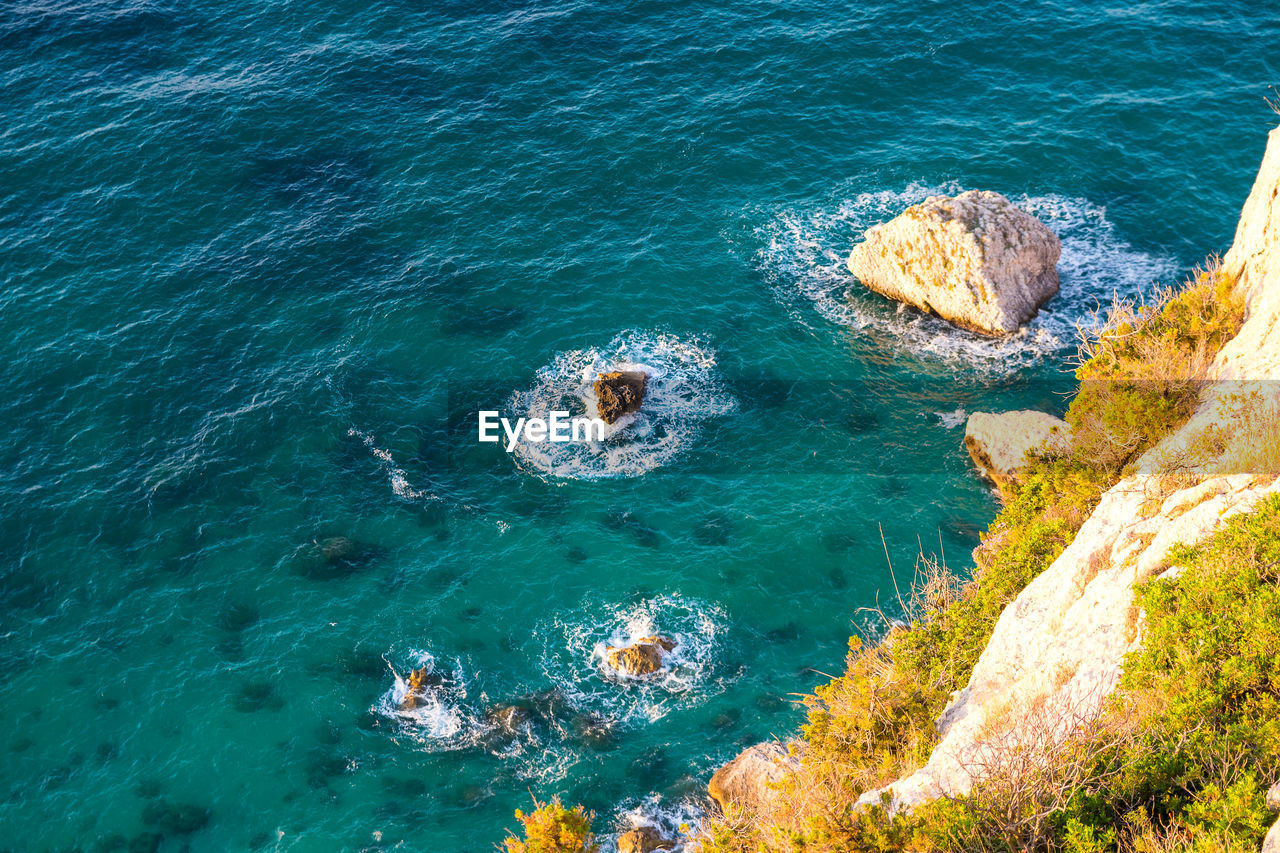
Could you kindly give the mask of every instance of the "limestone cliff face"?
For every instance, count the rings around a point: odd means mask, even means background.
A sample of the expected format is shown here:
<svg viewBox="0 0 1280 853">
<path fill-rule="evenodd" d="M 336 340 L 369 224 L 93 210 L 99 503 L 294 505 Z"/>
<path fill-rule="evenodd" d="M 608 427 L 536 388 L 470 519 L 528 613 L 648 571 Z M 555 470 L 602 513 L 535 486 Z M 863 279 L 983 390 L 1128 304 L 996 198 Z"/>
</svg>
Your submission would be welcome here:
<svg viewBox="0 0 1280 853">
<path fill-rule="evenodd" d="M 1232 247 L 1224 258 L 1224 272 L 1236 277 L 1248 304 L 1246 322 L 1238 336 L 1221 350 L 1216 363 L 1219 379 L 1280 379 L 1280 126 L 1269 133 L 1267 148 L 1261 168 L 1241 215 Z"/>
<path fill-rule="evenodd" d="M 1103 700 L 1118 682 L 1124 656 L 1141 642 L 1143 624 L 1134 603 L 1133 585 L 1179 568 L 1165 563 L 1168 548 L 1175 543 L 1193 544 L 1211 535 L 1232 515 L 1250 511 L 1265 497 L 1280 490 L 1280 480 L 1243 471 L 1225 473 L 1205 468 L 1201 483 L 1169 493 L 1161 490 L 1152 459 L 1186 441 L 1211 421 L 1223 417 L 1225 401 L 1245 387 L 1271 389 L 1275 384 L 1248 381 L 1280 378 L 1280 130 L 1272 130 L 1261 170 L 1244 209 L 1233 245 L 1223 262 L 1228 273 L 1236 277 L 1247 304 L 1246 321 L 1238 336 L 1221 351 L 1215 365 L 1216 386 L 1207 389 L 1204 404 L 1188 424 L 1148 453 L 1137 473 L 1111 488 L 1065 552 L 1006 608 L 966 687 L 957 693 L 937 721 L 942 738 L 923 768 L 887 787 L 896 807 L 908 807 L 945 794 L 966 794 L 1000 742 L 1032 743 L 1061 735 L 1098 714 Z M 871 791 L 861 801 L 877 802 L 882 791 Z"/>
</svg>

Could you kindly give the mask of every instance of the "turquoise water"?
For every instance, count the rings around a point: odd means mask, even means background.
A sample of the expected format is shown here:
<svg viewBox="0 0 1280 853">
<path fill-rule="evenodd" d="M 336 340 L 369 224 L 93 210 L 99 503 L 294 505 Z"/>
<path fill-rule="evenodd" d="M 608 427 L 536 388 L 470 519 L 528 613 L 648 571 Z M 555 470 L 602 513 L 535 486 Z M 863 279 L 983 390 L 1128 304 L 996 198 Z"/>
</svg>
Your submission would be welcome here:
<svg viewBox="0 0 1280 853">
<path fill-rule="evenodd" d="M 4 439 L 0 443 L 0 710 L 8 737 L 0 747 L 0 847 L 12 850 L 487 850 L 533 793 L 589 804 L 605 830 L 640 814 L 668 821 L 697 818 L 691 795 L 740 746 L 798 727 L 794 697 L 839 668 L 847 636 L 877 630 L 866 606 L 890 613 L 921 549 L 960 569 L 997 507 L 960 448 L 962 412 L 1019 405 L 1064 408 L 1072 328 L 1097 302 L 1174 281 L 1207 253 L 1225 250 L 1274 117 L 1261 99 L 1279 78 L 1280 15 L 1267 2 L 1095 4 L 758 2 L 706 7 L 672 3 L 199 3 L 59 0 L 0 8 L 0 271 Z M 1018 340 L 981 341 L 868 295 L 842 271 L 840 260 L 863 229 L 938 191 L 996 188 L 1038 214 L 1063 237 L 1063 292 Z M 592 359 L 637 358 L 662 372 L 647 431 L 609 457 L 568 452 L 512 456 L 473 439 L 475 409 L 517 410 L 561 394 Z M 653 629 L 682 639 L 674 668 L 655 684 L 605 681 L 593 658 L 601 644 Z M 408 717 L 394 712 L 394 672 L 429 663 L 450 679 L 431 705 Z M 505 740 L 484 725 L 487 709 L 533 695 L 547 718 Z"/>
</svg>

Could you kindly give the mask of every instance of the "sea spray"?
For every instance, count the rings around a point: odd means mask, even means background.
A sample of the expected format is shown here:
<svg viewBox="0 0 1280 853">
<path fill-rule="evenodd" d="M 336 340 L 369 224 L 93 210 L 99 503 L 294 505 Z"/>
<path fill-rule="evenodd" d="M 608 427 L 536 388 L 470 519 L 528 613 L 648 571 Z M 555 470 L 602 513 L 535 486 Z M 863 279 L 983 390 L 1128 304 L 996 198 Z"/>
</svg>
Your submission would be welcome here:
<svg viewBox="0 0 1280 853">
<path fill-rule="evenodd" d="M 518 442 L 512 452 L 524 470 L 557 478 L 589 480 L 638 476 L 666 464 L 695 443 L 706 421 L 733 411 L 737 405 L 717 376 L 715 351 L 696 341 L 668 334 L 631 331 L 622 333 L 603 347 L 563 352 L 538 372 L 531 388 L 513 394 L 504 409 L 513 422 L 522 417 L 547 419 L 553 411 L 568 412 L 570 417 L 597 411 L 592 381 L 600 373 L 621 369 L 643 371 L 649 376 L 641 411 L 625 415 L 607 427 L 601 440 L 565 442 Z"/>
<path fill-rule="evenodd" d="M 1009 195 L 1015 205 L 1040 219 L 1059 236 L 1062 246 L 1059 293 L 1019 332 L 999 339 L 967 332 L 939 319 L 877 296 L 858 284 L 846 268 L 847 255 L 869 227 L 890 219 L 933 195 L 952 195 L 963 189 L 956 183 L 929 185 L 914 182 L 903 189 L 862 193 L 851 198 L 806 209 L 763 212 L 769 221 L 754 227 L 755 263 L 780 300 L 790 306 L 807 304 L 828 322 L 855 330 L 862 336 L 914 358 L 949 362 L 980 373 L 1003 375 L 1075 346 L 1078 323 L 1087 322 L 1098 305 L 1110 302 L 1114 294 L 1133 296 L 1157 281 L 1173 277 L 1179 268 L 1173 258 L 1138 251 L 1120 237 L 1106 215 L 1106 209 L 1085 199 L 1058 195 Z M 796 318 L 807 323 L 802 312 Z"/>
</svg>

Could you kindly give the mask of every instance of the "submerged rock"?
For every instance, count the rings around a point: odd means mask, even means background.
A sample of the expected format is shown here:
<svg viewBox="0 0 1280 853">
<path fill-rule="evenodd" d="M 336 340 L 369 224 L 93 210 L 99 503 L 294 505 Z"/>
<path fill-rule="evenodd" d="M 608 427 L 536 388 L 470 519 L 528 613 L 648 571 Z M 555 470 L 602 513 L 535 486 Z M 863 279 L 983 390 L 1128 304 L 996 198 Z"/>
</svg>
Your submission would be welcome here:
<svg viewBox="0 0 1280 853">
<path fill-rule="evenodd" d="M 573 736 L 577 742 L 594 750 L 603 752 L 613 749 L 617 744 L 617 731 L 618 727 L 616 721 L 594 712 L 585 712 L 574 716 L 571 727 Z"/>
<path fill-rule="evenodd" d="M 1007 335 L 1035 316 L 1041 305 L 1057 293 L 1059 282 L 1056 265 L 1062 251 L 1059 239 L 1049 228 L 996 192 L 968 191 L 954 197 L 936 196 L 907 209 L 900 216 L 866 231 L 864 242 L 854 247 L 848 259 L 848 269 L 868 288 L 936 315 L 962 328 L 988 335 Z"/>
<path fill-rule="evenodd" d="M 652 853 L 652 851 L 674 849 L 677 843 L 674 839 L 667 838 L 657 829 L 651 826 L 643 826 L 620 834 L 617 839 L 617 845 L 618 853 Z"/>
<path fill-rule="evenodd" d="M 675 640 L 664 636 L 656 635 L 642 638 L 629 645 L 618 647 L 610 646 L 606 648 L 605 657 L 606 663 L 621 674 L 635 676 L 652 674 L 660 669 L 666 653 L 674 649 L 677 644 Z"/>
<path fill-rule="evenodd" d="M 749 747 L 727 764 L 718 769 L 708 784 L 708 794 L 726 811 L 730 805 L 748 810 L 757 811 L 772 804 L 778 793 L 772 787 L 798 768 L 799 762 L 782 743 L 771 741 Z"/>
<path fill-rule="evenodd" d="M 599 374 L 594 384 L 594 391 L 597 401 L 598 416 L 606 423 L 612 425 L 623 416 L 639 411 L 647 386 L 648 375 L 642 371 L 614 371 Z"/>
<path fill-rule="evenodd" d="M 1003 490 L 1018 482 L 1020 473 L 1028 463 L 1027 454 L 1032 451 L 1059 454 L 1069 452 L 1071 444 L 1071 429 L 1065 421 L 1045 413 L 1032 410 L 1021 410 L 996 414 L 976 412 L 969 417 L 966 425 L 964 441 L 968 452 L 981 473 Z"/>
<path fill-rule="evenodd" d="M 485 720 L 494 735 L 506 739 L 512 739 L 518 736 L 520 730 L 529 726 L 534 720 L 534 714 L 530 709 L 514 704 L 506 704 L 492 707 L 485 712 Z"/>
</svg>

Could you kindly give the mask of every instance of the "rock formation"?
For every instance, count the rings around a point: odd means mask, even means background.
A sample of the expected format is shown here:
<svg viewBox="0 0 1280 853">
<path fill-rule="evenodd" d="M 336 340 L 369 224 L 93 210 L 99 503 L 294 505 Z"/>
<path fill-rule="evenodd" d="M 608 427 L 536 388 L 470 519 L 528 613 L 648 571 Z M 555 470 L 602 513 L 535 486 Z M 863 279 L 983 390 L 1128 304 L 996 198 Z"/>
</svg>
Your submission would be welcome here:
<svg viewBox="0 0 1280 853">
<path fill-rule="evenodd" d="M 798 759 L 790 754 L 786 745 L 776 742 L 765 742 L 748 748 L 727 764 L 718 769 L 708 784 L 708 792 L 724 811 L 731 805 L 751 811 L 767 810 L 777 795 L 775 785 L 796 769 L 799 763 Z"/>
<path fill-rule="evenodd" d="M 506 704 L 492 707 L 485 712 L 485 722 L 490 728 L 493 734 L 500 738 L 511 739 L 517 737 L 521 729 L 530 725 L 534 720 L 534 714 L 530 709 L 514 704 Z"/>
<path fill-rule="evenodd" d="M 597 403 L 598 416 L 608 424 L 612 425 L 623 416 L 639 411 L 647 387 L 648 375 L 642 371 L 615 371 L 598 374 L 593 387 Z"/>
<path fill-rule="evenodd" d="M 651 826 L 642 826 L 623 833 L 619 835 L 616 842 L 618 853 L 652 853 L 659 850 L 672 850 L 676 845 L 676 841 L 665 836 L 657 829 Z"/>
<path fill-rule="evenodd" d="M 660 669 L 666 653 L 674 649 L 677 644 L 675 640 L 664 636 L 655 635 L 644 637 L 628 645 L 619 647 L 610 646 L 606 647 L 605 660 L 610 667 L 622 674 L 632 676 L 641 676 L 653 673 Z"/>
<path fill-rule="evenodd" d="M 418 707 L 430 689 L 441 686 L 443 682 L 443 677 L 431 671 L 426 667 L 411 670 L 405 681 L 406 685 L 406 691 L 399 704 L 400 710 L 412 710 Z"/>
<path fill-rule="evenodd" d="M 994 192 L 968 191 L 954 197 L 936 196 L 908 209 L 899 216 L 866 231 L 864 242 L 854 247 L 848 259 L 848 269 L 869 289 L 939 316 L 960 327 L 988 335 L 1010 334 L 1033 317 L 1045 302 L 1057 293 L 1059 284 L 1056 266 L 1061 250 L 1059 238 L 1039 220 L 1013 206 L 1006 197 Z"/>
<path fill-rule="evenodd" d="M 1202 406 L 1187 424 L 1149 451 L 1131 474 L 1109 489 L 1067 549 L 1004 610 L 965 688 L 957 692 L 936 722 L 941 738 L 924 767 L 904 779 L 863 795 L 859 803 L 875 803 L 884 791 L 891 792 L 895 807 L 908 807 L 944 795 L 970 792 L 976 774 L 1002 744 L 1050 746 L 1074 727 L 1095 718 L 1119 678 L 1124 656 L 1141 643 L 1142 617 L 1134 605 L 1134 584 L 1180 569 L 1165 562 L 1172 544 L 1194 544 L 1212 535 L 1233 515 L 1249 512 L 1266 496 L 1280 492 L 1280 478 L 1246 471 L 1219 476 L 1205 470 L 1199 483 L 1169 492 L 1152 461 L 1170 446 L 1186 442 L 1216 416 L 1218 401 L 1240 389 L 1242 380 L 1280 377 L 1280 131 L 1271 132 L 1267 154 L 1223 267 L 1236 276 L 1247 303 L 1244 329 L 1219 353 L 1215 378 L 1226 380 L 1205 389 Z M 1280 831 L 1273 830 L 1268 842 L 1280 847 Z"/>
<path fill-rule="evenodd" d="M 1280 853 L 1280 818 L 1268 832 L 1264 840 L 1261 853 Z M 1266 804 L 1273 811 L 1280 811 L 1280 782 L 1270 788 L 1266 797 Z"/>
<path fill-rule="evenodd" d="M 1026 453 L 1033 451 L 1046 451 L 1050 453 L 1064 453 L 1070 450 L 1070 428 L 1065 421 L 1042 412 L 1030 410 L 1020 410 L 996 414 L 977 412 L 971 415 L 966 424 L 964 443 L 970 455 L 982 474 L 1004 489 L 1016 484 L 1020 471 L 1027 465 Z"/>
</svg>

